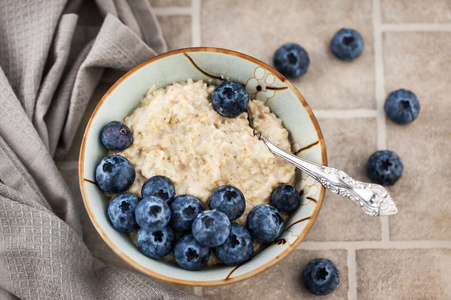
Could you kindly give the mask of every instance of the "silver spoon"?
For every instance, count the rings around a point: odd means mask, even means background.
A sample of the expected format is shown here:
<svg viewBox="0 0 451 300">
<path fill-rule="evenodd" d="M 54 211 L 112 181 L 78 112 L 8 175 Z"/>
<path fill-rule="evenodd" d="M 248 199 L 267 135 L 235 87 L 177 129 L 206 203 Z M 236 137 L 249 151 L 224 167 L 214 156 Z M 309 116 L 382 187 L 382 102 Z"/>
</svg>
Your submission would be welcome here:
<svg viewBox="0 0 451 300">
<path fill-rule="evenodd" d="M 281 149 L 272 143 L 256 129 L 254 127 L 252 115 L 248 107 L 248 118 L 250 127 L 253 129 L 253 133 L 258 139 L 263 141 L 271 152 L 294 165 L 305 172 L 333 193 L 341 195 L 350 199 L 360 206 L 364 212 L 372 216 L 387 216 L 397 214 L 397 209 L 395 204 L 391 197 L 384 187 L 377 184 L 361 182 L 353 179 L 347 174 L 341 170 L 317 164 L 306 160 L 285 151 Z"/>
</svg>

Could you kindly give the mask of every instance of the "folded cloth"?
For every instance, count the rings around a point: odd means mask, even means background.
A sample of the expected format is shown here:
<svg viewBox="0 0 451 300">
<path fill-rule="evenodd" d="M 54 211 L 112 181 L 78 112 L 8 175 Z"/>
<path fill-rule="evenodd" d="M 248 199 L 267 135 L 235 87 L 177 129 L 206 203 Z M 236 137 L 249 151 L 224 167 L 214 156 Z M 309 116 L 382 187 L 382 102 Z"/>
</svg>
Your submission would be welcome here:
<svg viewBox="0 0 451 300">
<path fill-rule="evenodd" d="M 3 0 L 0 4 L 0 299 L 198 299 L 198 297 L 185 293 L 144 275 L 105 264 L 92 256 L 82 239 L 80 220 L 77 214 L 75 201 L 55 164 L 54 159 L 63 157 L 73 141 L 75 132 L 95 88 L 106 69 L 126 71 L 159 53 L 166 51 L 166 45 L 159 26 L 147 0 L 98 0 L 94 1 L 36 0 L 23 1 Z"/>
</svg>

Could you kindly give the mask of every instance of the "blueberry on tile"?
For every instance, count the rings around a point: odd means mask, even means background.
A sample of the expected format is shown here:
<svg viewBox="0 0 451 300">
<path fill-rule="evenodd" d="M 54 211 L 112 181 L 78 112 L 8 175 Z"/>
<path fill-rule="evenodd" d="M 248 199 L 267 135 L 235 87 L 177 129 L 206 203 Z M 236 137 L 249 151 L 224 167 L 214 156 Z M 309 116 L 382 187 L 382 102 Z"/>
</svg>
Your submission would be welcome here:
<svg viewBox="0 0 451 300">
<path fill-rule="evenodd" d="M 248 110 L 247 109 L 249 100 L 249 96 L 243 85 L 237 82 L 229 81 L 224 81 L 217 86 L 216 86 L 211 96 L 211 102 L 214 110 L 224 117 L 233 118 Z"/>
<path fill-rule="evenodd" d="M 213 210 L 207 210 L 209 211 L 204 211 L 198 214 L 192 225 L 192 233 L 194 237 L 202 246 L 211 247 L 216 247 L 222 245 L 227 239 L 230 233 L 231 225 L 227 215 L 219 211 Z"/>
<path fill-rule="evenodd" d="M 336 32 L 330 43 L 330 48 L 336 57 L 342 60 L 347 61 L 351 61 L 360 56 L 364 49 L 364 44 L 363 39 L 359 32 L 356 31 L 356 30 L 343 28 Z"/>
<path fill-rule="evenodd" d="M 114 194 L 121 193 L 127 190 L 133 183 L 135 179 L 135 170 L 133 166 L 125 157 L 118 155 L 111 155 L 103 158 L 99 163 L 96 168 L 95 175 L 97 184 L 101 190 Z"/>
<path fill-rule="evenodd" d="M 161 229 L 153 231 L 147 230 L 143 228 L 140 228 L 137 233 L 137 245 L 139 250 L 145 255 L 152 258 L 159 259 L 165 256 L 171 252 L 173 248 L 175 241 L 175 234 L 173 230 L 169 225 Z"/>
<path fill-rule="evenodd" d="M 420 111 L 420 104 L 418 99 L 415 94 L 408 90 L 403 89 L 399 89 L 394 91 L 390 93 L 386 99 L 384 107 L 385 112 L 388 118 L 394 122 L 402 125 L 410 123 L 415 120 L 418 116 Z"/>
<path fill-rule="evenodd" d="M 114 151 L 121 151 L 126 149 L 132 144 L 133 140 L 133 135 L 131 131 L 128 126 L 123 123 L 119 121 L 113 121 L 105 125 L 102 130 L 100 135 L 101 141 L 105 147 L 109 150 Z"/>
<path fill-rule="evenodd" d="M 171 219 L 170 223 L 172 227 L 175 231 L 184 232 L 190 232 L 192 227 L 192 223 L 199 213 L 203 211 L 203 206 L 201 201 L 197 198 L 193 196 L 189 195 L 181 195 L 174 198 L 174 201 L 170 204 L 171 214 Z"/>
<path fill-rule="evenodd" d="M 127 233 L 139 228 L 139 226 L 136 222 L 135 217 L 135 210 L 138 204 L 141 199 L 136 195 L 129 193 L 122 193 L 124 194 L 117 195 L 109 204 L 107 211 L 108 218 L 115 229 L 122 232 L 127 232 Z"/>
<path fill-rule="evenodd" d="M 211 254 L 211 248 L 200 245 L 193 236 L 192 234 L 187 234 L 178 239 L 174 248 L 174 255 L 176 263 L 181 267 L 185 269 L 194 271 L 200 269 L 207 264 Z"/>
<path fill-rule="evenodd" d="M 272 192 L 270 197 L 272 205 L 281 211 L 287 212 L 291 212 L 298 208 L 300 204 L 301 197 L 293 186 L 289 185 L 282 185 L 284 186 L 279 186 L 275 188 Z"/>
<path fill-rule="evenodd" d="M 262 204 L 257 206 L 253 208 L 247 217 L 247 227 L 252 236 L 257 240 L 261 242 L 267 243 L 272 242 L 278 239 L 282 233 L 284 229 L 284 220 L 282 216 L 278 210 L 274 207 L 266 204 Z"/>
<path fill-rule="evenodd" d="M 167 203 L 160 198 L 153 196 L 148 196 L 150 197 L 143 198 L 138 205 L 135 211 L 135 217 L 137 222 L 139 226 L 147 230 L 152 231 L 159 230 L 167 226 L 170 220 L 171 216 L 171 211 Z"/>
<path fill-rule="evenodd" d="M 172 181 L 168 178 L 164 176 L 153 176 L 145 181 L 142 187 L 141 193 L 143 198 L 151 196 L 155 196 L 160 198 L 165 201 L 169 204 L 171 203 L 175 195 L 175 187 Z"/>
<path fill-rule="evenodd" d="M 283 75 L 288 78 L 297 78 L 303 75 L 307 72 L 309 66 L 310 60 L 308 54 L 304 48 L 299 45 L 295 43 L 287 43 L 276 50 L 273 58 L 273 62 L 276 69 L 278 71 Z"/>
<path fill-rule="evenodd" d="M 229 220 L 232 221 L 238 219 L 243 213 L 245 209 L 246 205 L 245 199 L 243 193 L 237 188 L 233 186 L 229 185 L 223 185 L 213 190 L 208 200 L 209 205 L 210 209 L 215 209 L 224 213 L 228 216 Z"/>
<path fill-rule="evenodd" d="M 230 266 L 235 266 L 240 264 L 244 262 L 250 258 L 253 252 L 253 239 L 251 235 L 247 229 L 243 226 L 236 223 L 232 223 L 231 227 L 231 231 L 226 241 L 221 245 L 213 249 L 216 257 L 223 263 Z"/>
<path fill-rule="evenodd" d="M 366 169 L 367 176 L 369 177 L 372 182 L 385 186 L 390 186 L 395 184 L 403 174 L 403 165 L 400 158 L 395 152 L 387 150 L 377 151 L 371 155 L 367 162 Z"/>
<path fill-rule="evenodd" d="M 304 269 L 302 275 L 302 279 L 305 286 L 311 294 L 320 295 L 326 295 L 331 293 L 336 288 L 339 283 L 339 272 L 337 268 L 333 262 L 327 259 L 323 258 L 317 258 L 309 262 Z"/>
</svg>

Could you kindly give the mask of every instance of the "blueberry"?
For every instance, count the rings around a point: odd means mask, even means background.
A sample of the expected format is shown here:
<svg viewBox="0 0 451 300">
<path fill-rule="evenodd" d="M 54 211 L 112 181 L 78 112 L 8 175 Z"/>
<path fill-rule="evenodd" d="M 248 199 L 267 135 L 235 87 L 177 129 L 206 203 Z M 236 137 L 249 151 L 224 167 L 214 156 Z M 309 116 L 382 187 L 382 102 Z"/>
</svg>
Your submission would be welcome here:
<svg viewBox="0 0 451 300">
<path fill-rule="evenodd" d="M 239 83 L 231 81 L 224 81 L 216 87 L 213 92 L 211 96 L 211 102 L 214 110 L 224 117 L 231 118 L 235 117 L 248 110 L 247 109 L 249 100 L 249 96 L 243 85 Z"/>
<path fill-rule="evenodd" d="M 394 122 L 402 125 L 407 124 L 413 121 L 418 117 L 420 110 L 420 104 L 418 99 L 415 94 L 408 90 L 403 89 L 399 89 L 390 93 L 386 99 L 384 107 L 385 112 L 388 118 Z"/>
<path fill-rule="evenodd" d="M 230 234 L 231 226 L 230 222 L 227 216 L 223 213 L 219 211 L 213 210 L 207 210 L 209 211 L 204 211 L 198 214 L 192 225 L 192 233 L 194 237 L 202 246 L 211 247 L 215 247 L 219 246 L 224 243 Z"/>
<path fill-rule="evenodd" d="M 360 56 L 364 49 L 364 43 L 360 33 L 352 29 L 347 29 L 343 28 L 337 31 L 331 41 L 330 48 L 337 58 L 346 61 L 350 61 Z"/>
<path fill-rule="evenodd" d="M 247 229 L 243 226 L 236 223 L 232 223 L 231 228 L 230 234 L 225 243 L 213 249 L 216 256 L 221 262 L 227 265 L 232 266 L 240 264 L 244 262 L 249 259 L 253 252 L 253 239 L 251 235 Z"/>
<path fill-rule="evenodd" d="M 272 242 L 278 239 L 282 233 L 284 229 L 284 220 L 282 216 L 278 210 L 274 207 L 269 205 L 263 204 L 257 206 L 252 209 L 247 218 L 247 227 L 252 236 L 257 240 L 261 242 L 267 243 Z"/>
<path fill-rule="evenodd" d="M 100 137 L 101 137 L 101 141 L 105 147 L 109 150 L 114 151 L 121 151 L 126 149 L 132 144 L 133 140 L 133 136 L 131 130 L 124 123 L 117 121 L 112 121 L 103 127 Z"/>
<path fill-rule="evenodd" d="M 298 78 L 306 73 L 310 62 L 308 54 L 304 48 L 297 44 L 293 43 L 288 43 L 278 48 L 274 55 L 273 61 L 276 69 L 278 71 L 283 75 L 288 78 Z"/>
<path fill-rule="evenodd" d="M 95 174 L 96 180 L 99 187 L 101 190 L 114 194 L 121 193 L 127 190 L 133 183 L 135 179 L 135 170 L 133 166 L 125 157 L 118 155 L 114 155 L 105 157 L 101 160 L 97 166 Z"/>
<path fill-rule="evenodd" d="M 171 211 L 167 203 L 158 197 L 152 196 L 148 196 L 150 197 L 143 198 L 138 205 L 135 211 L 135 217 L 137 222 L 139 226 L 147 230 L 153 231 L 158 230 L 164 228 L 168 224 L 171 217 Z"/>
<path fill-rule="evenodd" d="M 181 195 L 176 197 L 170 206 L 171 212 L 171 220 L 170 222 L 173 229 L 180 232 L 187 232 L 191 231 L 192 223 L 199 213 L 203 211 L 203 206 L 201 201 L 197 198 L 193 196 L 189 195 Z"/>
<path fill-rule="evenodd" d="M 306 288 L 313 294 L 318 295 L 326 295 L 334 291 L 339 283 L 339 272 L 337 268 L 333 262 L 327 259 L 323 258 L 317 258 L 309 262 L 304 269 L 302 275 L 302 279 Z"/>
<path fill-rule="evenodd" d="M 139 250 L 145 255 L 152 258 L 158 259 L 163 257 L 170 253 L 174 245 L 175 239 L 175 234 L 172 228 L 168 226 L 164 227 L 164 228 L 154 231 L 147 230 L 142 228 L 138 230 L 137 237 L 137 245 Z"/>
<path fill-rule="evenodd" d="M 367 162 L 366 169 L 367 176 L 369 177 L 372 182 L 385 186 L 394 185 L 402 175 L 403 171 L 403 165 L 398 155 L 394 152 L 387 150 L 382 151 L 377 151 L 371 155 Z"/>
<path fill-rule="evenodd" d="M 222 212 L 226 214 L 230 221 L 238 219 L 243 213 L 245 209 L 246 205 L 244 196 L 241 191 L 237 188 L 233 186 L 229 185 L 225 185 L 217 188 L 212 192 L 208 200 L 210 209 L 215 209 Z"/>
<path fill-rule="evenodd" d="M 186 234 L 179 239 L 176 243 L 174 249 L 174 255 L 176 263 L 181 267 L 188 270 L 198 270 L 205 266 L 210 258 L 211 252 L 210 248 L 202 246 L 195 240 L 192 234 Z"/>
<path fill-rule="evenodd" d="M 168 178 L 164 176 L 153 176 L 145 181 L 142 187 L 141 193 L 143 198 L 151 196 L 155 196 L 160 198 L 165 201 L 169 204 L 171 203 L 175 195 L 175 188 L 173 182 Z"/>
<path fill-rule="evenodd" d="M 271 194 L 271 199 L 272 205 L 281 211 L 288 212 L 294 211 L 295 209 L 299 207 L 301 198 L 296 190 L 293 186 L 289 185 L 285 185 L 283 186 L 279 186 L 274 189 Z"/>
<path fill-rule="evenodd" d="M 115 229 L 124 232 L 131 232 L 139 227 L 135 219 L 135 210 L 138 204 L 141 199 L 137 195 L 129 193 L 124 193 L 115 197 L 110 203 L 108 207 L 107 213 L 110 221 Z"/>
</svg>

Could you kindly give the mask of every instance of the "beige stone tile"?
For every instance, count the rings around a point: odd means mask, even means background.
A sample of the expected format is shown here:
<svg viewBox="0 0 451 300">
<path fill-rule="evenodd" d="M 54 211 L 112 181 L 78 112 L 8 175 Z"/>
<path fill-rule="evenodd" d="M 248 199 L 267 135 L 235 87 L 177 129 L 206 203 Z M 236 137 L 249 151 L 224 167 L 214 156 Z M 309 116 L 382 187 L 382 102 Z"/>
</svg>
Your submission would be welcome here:
<svg viewBox="0 0 451 300">
<path fill-rule="evenodd" d="M 409 249 L 405 250 L 389 249 L 384 250 L 358 250 L 356 255 L 357 263 L 357 283 L 358 299 L 379 299 L 383 300 L 394 299 L 407 299 L 411 300 L 434 299 L 451 299 L 451 253 L 451 249 Z"/>
<path fill-rule="evenodd" d="M 387 120 L 387 148 L 398 153 L 404 165 L 404 175 L 391 190 L 399 209 L 398 215 L 390 218 L 390 238 L 396 240 L 451 240 L 451 203 L 448 198 L 451 193 L 451 186 L 448 182 L 451 178 L 451 156 L 449 155 L 451 147 L 451 119 L 449 115 L 451 111 L 451 102 L 449 98 L 451 91 L 451 63 L 447 49 L 451 49 L 451 32 L 436 33 L 430 32 L 419 33 L 385 33 L 384 38 L 384 57 L 386 84 L 387 93 L 400 88 L 409 89 L 417 95 L 421 105 L 421 109 L 418 119 L 406 126 L 401 126 Z"/>
<path fill-rule="evenodd" d="M 440 23 L 451 22 L 451 2 L 448 0 L 434 0 L 430 1 L 420 0 L 381 0 L 382 16 L 382 21 L 386 23 Z"/>
<path fill-rule="evenodd" d="M 333 167 L 341 169 L 357 180 L 367 180 L 365 173 L 365 167 L 367 160 L 371 154 L 377 150 L 377 122 L 375 118 L 360 118 L 346 119 L 320 118 L 318 121 L 322 131 L 326 145 L 328 160 L 328 164 Z"/>
<path fill-rule="evenodd" d="M 165 38 L 168 45 L 168 50 L 172 50 L 182 48 L 191 47 L 191 16 L 157 16 L 159 21 Z"/>
<path fill-rule="evenodd" d="M 332 108 L 336 109 L 359 108 L 375 108 L 373 33 L 371 16 L 372 12 L 372 4 L 371 0 L 357 1 L 350 0 L 336 1 L 325 1 L 292 0 L 280 2 L 274 1 L 236 1 L 213 0 L 202 2 L 202 45 L 207 46 L 220 47 L 239 51 L 255 57 L 271 65 L 274 52 L 282 45 L 289 42 L 296 42 L 305 48 L 309 54 L 310 64 L 308 72 L 300 78 L 292 81 L 313 108 Z M 329 48 L 330 41 L 336 31 L 343 27 L 356 29 L 361 33 L 365 43 L 365 49 L 361 57 L 352 62 L 343 62 L 334 57 Z M 224 17 L 224 11 L 227 11 L 227 17 Z"/>
<path fill-rule="evenodd" d="M 275 299 L 279 300 L 286 299 L 317 299 L 318 297 L 309 293 L 302 284 L 301 277 L 303 269 L 310 260 L 322 257 L 327 258 L 335 263 L 340 273 L 340 282 L 336 290 L 329 294 L 320 298 L 323 299 L 344 299 L 347 297 L 348 287 L 347 252 L 343 250 L 315 251 L 298 250 L 294 250 L 287 257 L 277 264 L 269 269 L 249 279 L 227 285 L 215 287 L 204 287 L 204 297 L 208 299 L 220 300 L 224 299 L 245 299 L 249 300 L 256 299 L 260 300 L 271 299 Z"/>
<path fill-rule="evenodd" d="M 181 6 L 185 7 L 186 6 L 190 6 L 191 4 L 191 0 L 149 0 L 150 3 L 152 7 L 166 7 Z"/>
<path fill-rule="evenodd" d="M 364 181 L 368 181 L 365 172 L 365 166 L 368 158 L 377 148 L 377 128 L 376 119 L 318 119 L 325 139 L 328 156 L 329 166 L 341 169 L 357 180 Z M 366 215 L 360 208 L 349 199 L 327 192 L 324 199 L 323 204 L 317 219 L 305 240 L 309 241 L 332 241 L 343 240 L 348 241 L 377 240 L 381 240 L 380 219 Z"/>
</svg>

